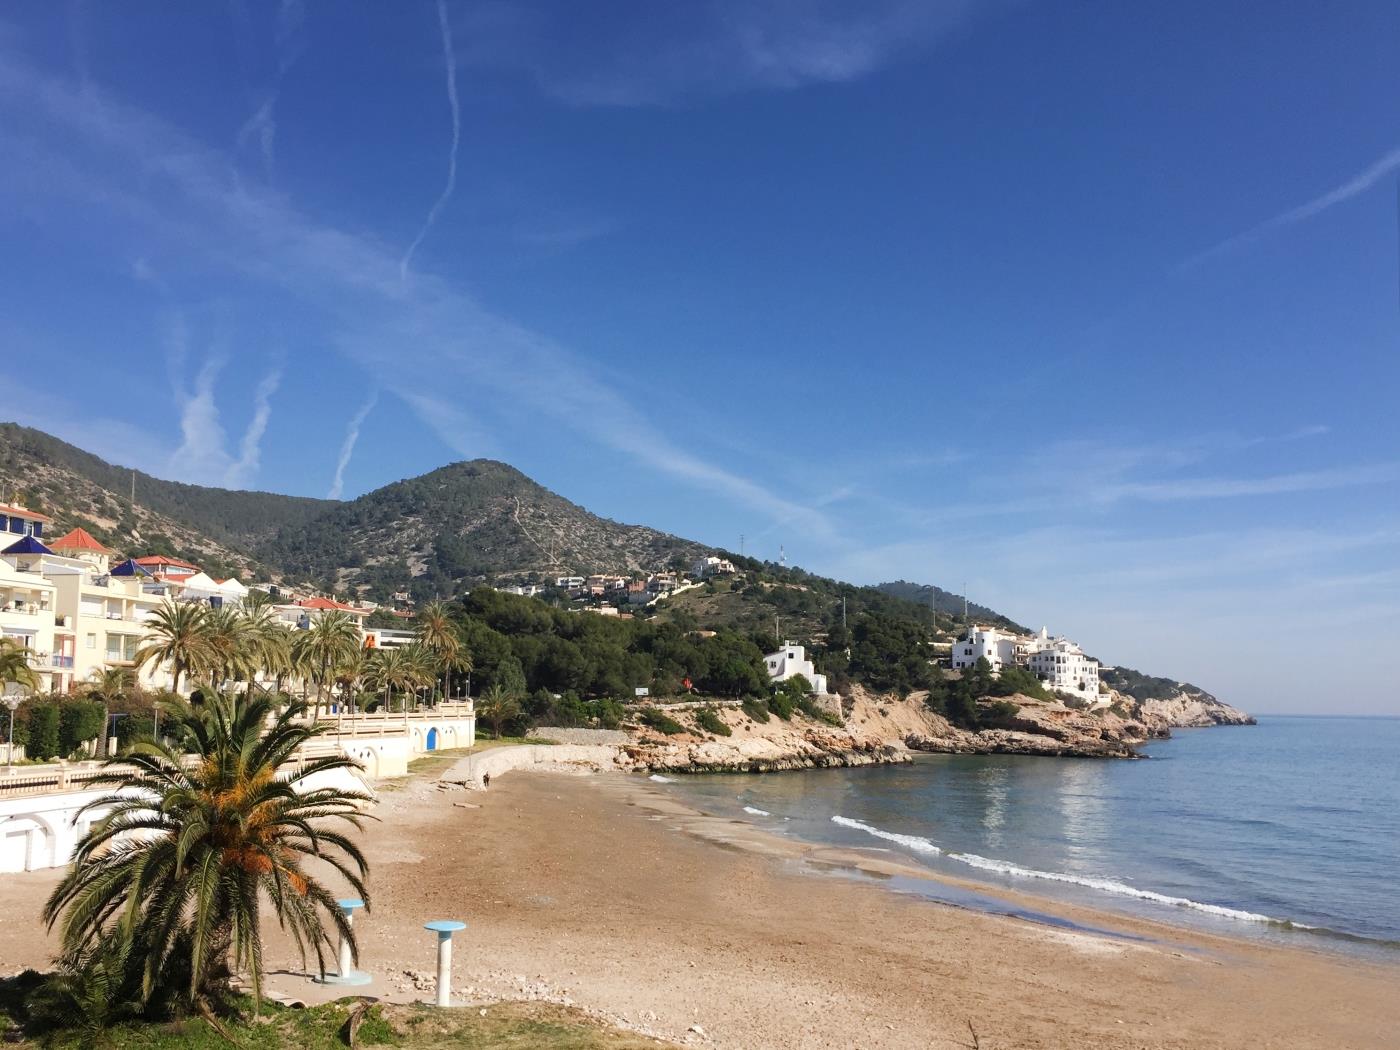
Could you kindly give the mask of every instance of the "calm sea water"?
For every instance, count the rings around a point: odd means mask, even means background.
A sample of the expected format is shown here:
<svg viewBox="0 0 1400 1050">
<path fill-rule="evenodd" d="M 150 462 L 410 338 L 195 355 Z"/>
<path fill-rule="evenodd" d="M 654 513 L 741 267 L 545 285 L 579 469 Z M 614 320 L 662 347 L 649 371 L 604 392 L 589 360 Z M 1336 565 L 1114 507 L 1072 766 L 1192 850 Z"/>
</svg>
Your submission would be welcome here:
<svg viewBox="0 0 1400 1050">
<path fill-rule="evenodd" d="M 666 786 L 704 807 L 812 841 L 887 850 L 945 872 L 1146 916 L 1315 946 L 1331 945 L 1400 956 L 1400 720 L 1272 717 L 1255 726 L 1186 730 L 1146 748 L 1150 761 L 1128 762 L 993 756 L 921 756 L 913 765 L 752 776 L 683 777 Z"/>
</svg>

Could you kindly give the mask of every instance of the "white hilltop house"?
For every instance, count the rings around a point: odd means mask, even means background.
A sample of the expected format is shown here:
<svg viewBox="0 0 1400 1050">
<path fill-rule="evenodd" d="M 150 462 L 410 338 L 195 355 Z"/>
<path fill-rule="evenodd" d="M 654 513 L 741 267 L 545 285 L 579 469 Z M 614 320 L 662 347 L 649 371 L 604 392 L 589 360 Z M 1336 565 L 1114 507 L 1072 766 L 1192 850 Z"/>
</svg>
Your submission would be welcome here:
<svg viewBox="0 0 1400 1050">
<path fill-rule="evenodd" d="M 788 641 L 777 652 L 765 655 L 765 663 L 768 674 L 773 682 L 782 682 L 800 674 L 808 680 L 815 694 L 826 694 L 828 690 L 827 676 L 816 672 L 812 661 L 807 658 L 804 647 Z"/>
<path fill-rule="evenodd" d="M 961 670 L 974 666 L 979 659 L 985 658 L 993 671 L 998 673 L 1008 666 L 1026 667 L 1052 690 L 1068 693 L 1093 704 L 1105 703 L 1099 688 L 1099 662 L 1085 654 L 1079 645 L 1064 637 L 1051 637 L 1044 626 L 1036 636 L 1022 635 L 983 625 L 975 625 L 952 646 L 951 667 Z"/>
<path fill-rule="evenodd" d="M 716 575 L 736 573 L 736 567 L 730 560 L 711 555 L 697 558 L 692 565 L 692 575 L 697 578 L 706 578 Z"/>
</svg>

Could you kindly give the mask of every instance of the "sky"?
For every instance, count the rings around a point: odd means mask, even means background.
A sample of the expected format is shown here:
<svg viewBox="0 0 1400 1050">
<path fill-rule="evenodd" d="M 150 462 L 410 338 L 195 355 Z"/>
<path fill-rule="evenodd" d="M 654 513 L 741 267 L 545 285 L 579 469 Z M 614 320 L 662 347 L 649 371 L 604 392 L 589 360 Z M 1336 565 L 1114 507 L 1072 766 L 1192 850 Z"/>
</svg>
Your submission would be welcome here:
<svg viewBox="0 0 1400 1050">
<path fill-rule="evenodd" d="M 1128 4 L 997 0 L 454 2 L 30 3 L 0 9 L 0 412 L 120 463 L 188 482 L 347 498 L 461 458 L 499 458 L 594 512 L 861 583 L 900 578 L 941 584 L 1027 624 L 1071 636 L 1101 660 L 1192 681 L 1255 712 L 1400 714 L 1394 662 L 1400 630 L 1400 282 L 1396 183 L 1400 173 L 1400 5 Z"/>
</svg>

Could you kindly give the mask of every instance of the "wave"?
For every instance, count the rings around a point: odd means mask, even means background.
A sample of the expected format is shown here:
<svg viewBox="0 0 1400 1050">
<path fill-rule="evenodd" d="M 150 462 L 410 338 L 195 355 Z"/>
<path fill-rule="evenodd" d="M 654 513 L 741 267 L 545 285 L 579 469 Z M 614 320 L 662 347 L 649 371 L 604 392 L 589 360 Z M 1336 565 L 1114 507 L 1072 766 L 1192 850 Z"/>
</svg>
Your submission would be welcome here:
<svg viewBox="0 0 1400 1050">
<path fill-rule="evenodd" d="M 1008 862 L 967 853 L 946 852 L 926 838 L 889 832 L 857 820 L 834 814 L 832 823 L 866 832 L 874 837 L 897 843 L 917 852 L 932 855 L 944 855 L 949 859 L 982 870 L 1010 876 L 1071 884 L 1111 894 L 1130 897 L 1168 906 L 1188 909 L 1235 920 L 1270 924 L 1311 931 L 1314 927 L 1257 913 L 1192 900 L 1137 888 L 1117 880 L 1027 868 Z"/>
<path fill-rule="evenodd" d="M 943 850 L 925 838 L 888 832 L 865 823 L 838 815 L 832 815 L 831 821 L 839 825 L 863 831 L 875 837 L 901 844 L 914 851 L 932 855 L 940 855 Z"/>
<path fill-rule="evenodd" d="M 651 781 L 661 783 L 673 783 L 674 779 L 657 774 L 651 774 L 648 779 Z"/>
<path fill-rule="evenodd" d="M 772 815 L 770 812 L 750 806 L 743 806 L 743 811 L 749 814 L 768 817 Z"/>
<path fill-rule="evenodd" d="M 1287 925 L 1300 929 L 1312 929 L 1310 927 L 1258 913 L 1176 897 L 1135 887 L 1116 880 L 1026 868 L 1007 862 L 964 853 L 948 853 L 949 858 L 979 869 L 1017 877 L 1072 884 L 1111 894 L 1130 897 L 1169 906 L 1188 909 L 1240 921 Z"/>
</svg>

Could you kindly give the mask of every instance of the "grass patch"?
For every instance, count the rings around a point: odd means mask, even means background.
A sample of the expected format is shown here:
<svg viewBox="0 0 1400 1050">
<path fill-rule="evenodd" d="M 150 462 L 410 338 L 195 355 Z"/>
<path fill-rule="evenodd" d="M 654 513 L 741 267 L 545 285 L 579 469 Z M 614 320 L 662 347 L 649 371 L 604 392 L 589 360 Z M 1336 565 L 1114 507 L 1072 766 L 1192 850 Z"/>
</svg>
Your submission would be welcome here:
<svg viewBox="0 0 1400 1050">
<path fill-rule="evenodd" d="M 808 717 L 813 720 L 823 722 L 832 726 L 839 727 L 843 725 L 842 720 L 831 712 L 821 707 L 809 697 L 801 697 L 798 702 L 799 709 Z"/>
<path fill-rule="evenodd" d="M 361 1050 L 532 1050 L 635 1050 L 673 1045 L 610 1027 L 577 1010 L 543 1003 L 520 1002 L 491 1005 L 482 1013 L 479 1008 L 441 1010 L 426 1006 L 377 1005 L 370 1009 L 359 1028 L 356 1043 Z M 260 1017 L 251 1017 L 251 1003 L 243 1020 L 224 1022 L 234 1042 L 227 1041 L 201 1018 L 167 1023 L 131 1023 L 114 1025 L 99 1033 L 50 1033 L 43 1042 L 36 1038 L 10 1043 L 26 1050 L 49 1047 L 65 1050 L 226 1050 L 339 1050 L 347 1045 L 341 1033 L 352 1005 L 333 1003 L 298 1011 L 265 1002 Z M 16 1026 L 7 1014 L 0 1011 L 0 1032 Z"/>
</svg>

